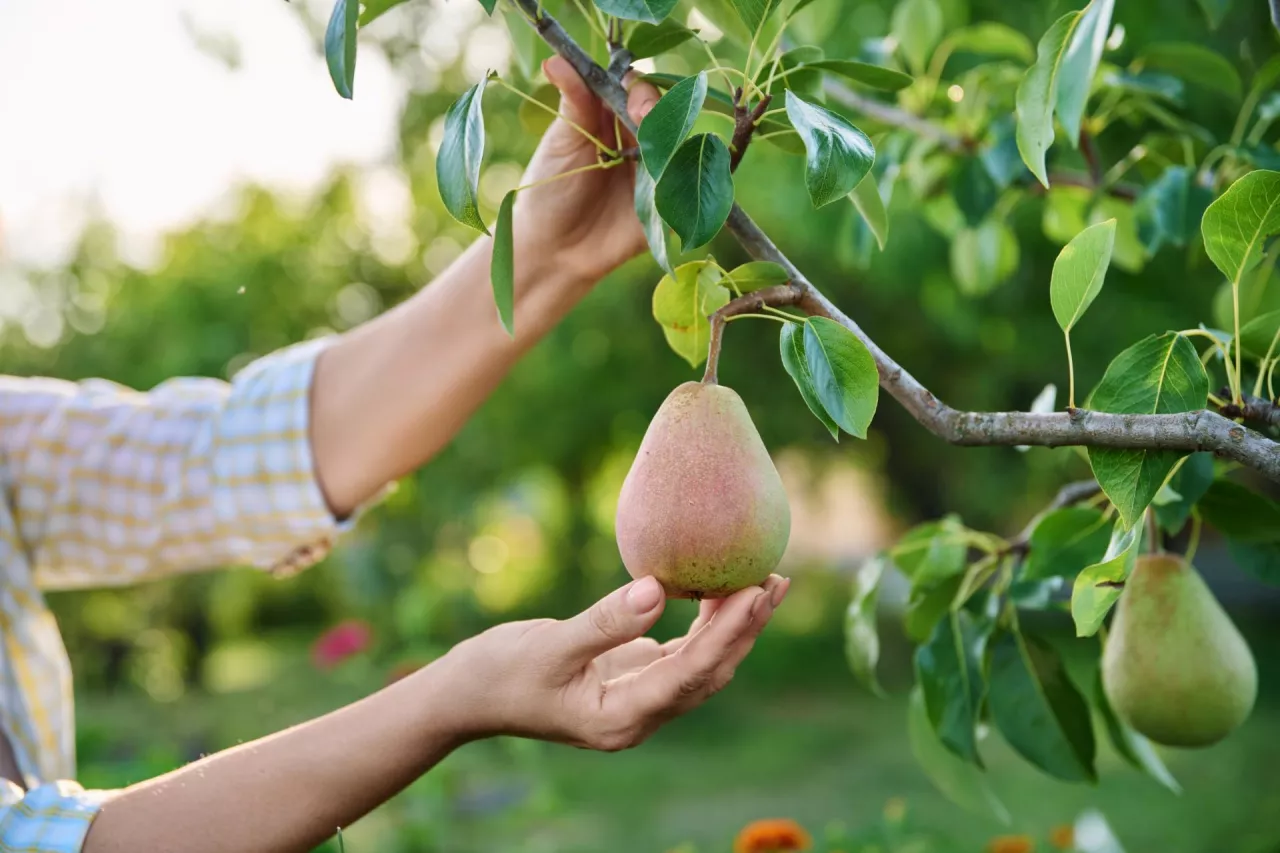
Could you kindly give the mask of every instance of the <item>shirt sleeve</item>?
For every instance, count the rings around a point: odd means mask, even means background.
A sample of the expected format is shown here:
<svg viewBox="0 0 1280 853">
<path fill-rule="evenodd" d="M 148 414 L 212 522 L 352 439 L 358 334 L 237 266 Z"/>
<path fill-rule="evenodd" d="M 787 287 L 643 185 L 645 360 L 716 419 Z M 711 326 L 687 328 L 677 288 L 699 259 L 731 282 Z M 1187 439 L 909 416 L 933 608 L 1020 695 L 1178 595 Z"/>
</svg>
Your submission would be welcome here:
<svg viewBox="0 0 1280 853">
<path fill-rule="evenodd" d="M 73 782 L 59 782 L 42 785 L 24 793 L 15 783 L 3 781 L 4 788 L 0 792 L 0 850 L 27 853 L 80 853 L 91 824 L 110 792 L 86 791 Z"/>
<path fill-rule="evenodd" d="M 127 583 L 171 573 L 245 564 L 286 574 L 319 561 L 352 518 L 340 523 L 330 512 L 317 482 L 309 436 L 310 392 L 315 362 L 325 342 L 317 341 L 278 352 L 247 367 L 229 384 L 215 379 L 176 379 L 143 394 L 99 379 L 76 383 L 57 380 L 0 378 L 0 481 L 40 587 L 67 588 Z"/>
</svg>

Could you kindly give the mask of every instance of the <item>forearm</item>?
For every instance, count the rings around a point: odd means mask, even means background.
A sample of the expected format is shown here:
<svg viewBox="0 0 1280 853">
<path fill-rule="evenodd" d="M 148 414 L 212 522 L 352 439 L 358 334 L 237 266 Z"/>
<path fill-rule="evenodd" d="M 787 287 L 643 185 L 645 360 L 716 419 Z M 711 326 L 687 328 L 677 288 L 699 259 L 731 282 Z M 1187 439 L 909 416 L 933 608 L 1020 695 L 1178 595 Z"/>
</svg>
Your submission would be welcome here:
<svg viewBox="0 0 1280 853">
<path fill-rule="evenodd" d="M 362 701 L 300 726 L 211 756 L 162 777 L 130 787 L 106 803 L 92 825 L 83 849 L 84 853 L 135 853 L 139 851 L 181 850 L 188 853 L 305 853 L 395 794 L 435 764 L 463 740 L 463 718 L 451 705 L 458 690 L 447 686 L 444 659 Z"/>
<path fill-rule="evenodd" d="M 483 237 L 425 289 L 397 308 L 343 336 L 319 358 L 313 390 L 311 435 L 319 481 L 333 511 L 343 516 L 390 482 L 414 469 L 442 449 L 505 376 L 517 359 L 544 335 L 583 295 L 590 284 L 570 279 L 535 247 L 516 247 L 515 340 L 501 328 L 493 301 L 489 275 L 492 240 Z"/>
</svg>

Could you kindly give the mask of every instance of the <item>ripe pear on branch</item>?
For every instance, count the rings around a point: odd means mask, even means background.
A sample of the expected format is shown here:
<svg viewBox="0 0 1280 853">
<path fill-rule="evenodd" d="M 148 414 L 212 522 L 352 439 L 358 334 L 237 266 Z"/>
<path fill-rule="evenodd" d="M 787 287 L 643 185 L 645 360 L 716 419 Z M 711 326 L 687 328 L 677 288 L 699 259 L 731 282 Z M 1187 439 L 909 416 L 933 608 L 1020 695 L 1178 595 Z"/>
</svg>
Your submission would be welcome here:
<svg viewBox="0 0 1280 853">
<path fill-rule="evenodd" d="M 690 382 L 678 386 L 666 399 L 651 422 L 620 493 L 616 519 L 617 540 L 624 563 L 632 577 L 655 576 L 671 598 L 720 598 L 766 580 L 781 560 L 790 532 L 790 507 L 781 479 L 738 393 L 713 381 Z"/>
<path fill-rule="evenodd" d="M 1207 746 L 1224 738 L 1242 724 L 1252 710 L 1257 690 L 1257 669 L 1249 646 L 1192 565 L 1180 556 L 1161 553 L 1139 557 L 1118 604 L 1103 659 L 1103 685 L 1114 710 L 1137 731 L 1158 744 L 1187 747 Z"/>
</svg>

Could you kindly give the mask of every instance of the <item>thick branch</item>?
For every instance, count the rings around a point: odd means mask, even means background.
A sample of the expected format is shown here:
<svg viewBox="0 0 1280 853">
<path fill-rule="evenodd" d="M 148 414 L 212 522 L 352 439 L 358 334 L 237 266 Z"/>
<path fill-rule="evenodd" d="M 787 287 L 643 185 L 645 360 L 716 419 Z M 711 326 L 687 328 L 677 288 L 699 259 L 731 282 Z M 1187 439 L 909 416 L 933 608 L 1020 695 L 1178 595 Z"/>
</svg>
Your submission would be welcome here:
<svg viewBox="0 0 1280 853">
<path fill-rule="evenodd" d="M 722 344 L 724 328 L 731 317 L 760 312 L 765 306 L 781 307 L 798 304 L 804 291 L 799 287 L 788 284 L 763 289 L 746 294 L 731 301 L 719 309 L 710 316 L 710 334 L 707 364 L 702 383 L 715 384 L 718 380 L 718 365 Z"/>
<path fill-rule="evenodd" d="M 1270 427 L 1280 427 L 1280 405 L 1274 402 L 1245 394 L 1242 405 L 1230 403 L 1221 409 L 1223 415 L 1230 418 L 1238 418 Z M 1222 396 L 1229 398 L 1229 391 Z"/>
<path fill-rule="evenodd" d="M 828 78 L 824 82 L 824 89 L 828 97 L 850 109 L 868 116 L 881 123 L 910 130 L 921 136 L 934 140 L 949 150 L 960 153 L 972 151 L 976 142 L 957 135 L 937 123 L 921 117 L 900 108 L 865 96 L 836 80 Z"/>
<path fill-rule="evenodd" d="M 844 325 L 867 347 L 878 368 L 881 386 L 929 431 L 951 443 L 962 446 L 1079 446 L 1216 452 L 1280 482 L 1280 444 L 1213 412 L 1201 411 L 1169 415 L 1120 415 L 1080 410 L 1046 414 L 1015 412 L 980 413 L 956 410 L 942 402 L 876 344 L 856 322 L 842 312 L 805 277 L 740 206 L 735 203 L 725 226 L 753 258 L 777 263 L 788 273 L 791 283 L 785 291 L 799 290 L 798 299 L 779 304 L 794 304 L 807 314 L 829 318 Z M 630 131 L 636 129 L 627 112 L 627 95 L 618 82 L 588 56 L 550 16 L 537 17 L 538 0 L 515 0 L 531 18 L 537 19 L 536 28 L 550 46 L 562 55 Z M 940 127 L 903 113 L 913 122 L 902 124 L 962 151 L 968 143 L 946 133 L 954 143 L 939 138 Z M 767 300 L 772 289 L 758 292 Z"/>
<path fill-rule="evenodd" d="M 744 94 L 742 88 L 738 88 L 735 94 L 734 110 L 735 114 L 735 127 L 731 143 L 731 173 L 736 171 L 744 156 L 756 130 L 758 123 L 772 101 L 772 95 L 767 94 L 763 96 L 754 109 L 749 109 L 744 102 Z"/>
</svg>

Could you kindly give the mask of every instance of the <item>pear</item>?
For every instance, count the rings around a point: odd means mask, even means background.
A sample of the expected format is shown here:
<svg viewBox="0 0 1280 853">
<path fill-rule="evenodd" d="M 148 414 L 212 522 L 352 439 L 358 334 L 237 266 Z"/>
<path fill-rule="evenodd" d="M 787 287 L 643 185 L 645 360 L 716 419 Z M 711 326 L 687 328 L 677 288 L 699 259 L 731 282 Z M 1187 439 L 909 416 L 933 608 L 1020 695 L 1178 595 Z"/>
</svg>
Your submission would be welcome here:
<svg viewBox="0 0 1280 853">
<path fill-rule="evenodd" d="M 788 542 L 790 527 L 789 503 L 780 478 L 741 398 L 733 390 L 714 383 L 686 382 L 671 393 L 654 416 L 620 492 L 616 518 L 616 536 L 623 562 L 633 578 L 654 575 L 662 584 L 669 598 L 719 598 L 766 580 L 779 563 Z"/>
<path fill-rule="evenodd" d="M 1156 743 L 1185 747 L 1204 746 L 1217 742 L 1239 727 L 1251 712 L 1257 692 L 1257 669 L 1249 646 L 1191 564 L 1178 555 L 1160 554 L 1140 556 L 1120 598 L 1103 658 L 1102 669 L 1104 689 L 1114 709 L 1130 726 Z"/>
</svg>

